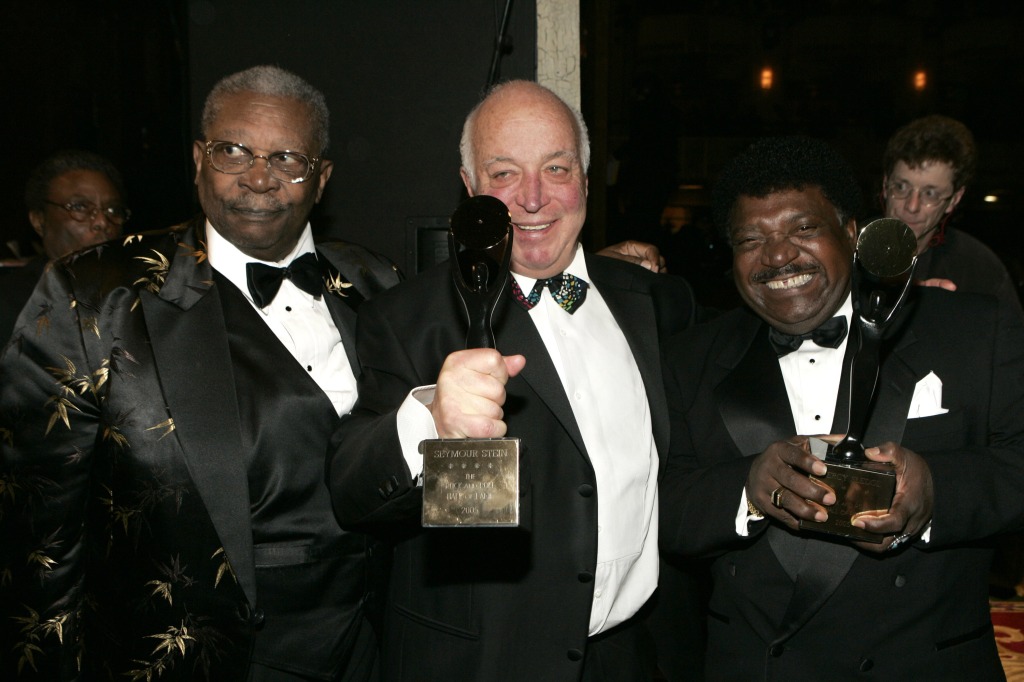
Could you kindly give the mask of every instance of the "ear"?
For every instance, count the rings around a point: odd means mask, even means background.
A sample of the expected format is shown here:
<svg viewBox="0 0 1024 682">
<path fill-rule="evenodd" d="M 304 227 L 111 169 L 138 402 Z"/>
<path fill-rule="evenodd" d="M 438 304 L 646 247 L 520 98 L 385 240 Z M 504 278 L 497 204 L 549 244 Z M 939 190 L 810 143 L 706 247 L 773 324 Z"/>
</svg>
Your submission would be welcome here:
<svg viewBox="0 0 1024 682">
<path fill-rule="evenodd" d="M 844 227 L 852 249 L 856 248 L 858 233 L 858 227 L 854 218 L 850 218 Z"/>
<path fill-rule="evenodd" d="M 952 196 L 950 201 L 944 213 L 949 214 L 954 210 L 961 200 L 966 191 L 966 187 L 962 187 L 955 192 Z"/>
<path fill-rule="evenodd" d="M 193 159 L 196 170 L 196 174 L 193 182 L 198 185 L 198 181 L 199 175 L 202 169 L 202 165 L 205 158 L 205 149 L 206 151 L 205 143 L 198 140 L 195 140 L 193 146 Z"/>
<path fill-rule="evenodd" d="M 469 197 L 475 196 L 474 190 L 472 186 L 471 180 L 465 168 L 460 168 L 460 176 L 467 191 Z"/>
<path fill-rule="evenodd" d="M 328 180 L 333 170 L 333 162 L 323 158 L 320 162 L 320 169 L 318 177 L 318 187 L 315 202 L 319 203 Z"/>
<path fill-rule="evenodd" d="M 35 232 L 41 237 L 43 236 L 43 231 L 45 220 L 43 211 L 39 210 L 31 210 L 28 215 L 30 223 L 31 223 Z"/>
</svg>

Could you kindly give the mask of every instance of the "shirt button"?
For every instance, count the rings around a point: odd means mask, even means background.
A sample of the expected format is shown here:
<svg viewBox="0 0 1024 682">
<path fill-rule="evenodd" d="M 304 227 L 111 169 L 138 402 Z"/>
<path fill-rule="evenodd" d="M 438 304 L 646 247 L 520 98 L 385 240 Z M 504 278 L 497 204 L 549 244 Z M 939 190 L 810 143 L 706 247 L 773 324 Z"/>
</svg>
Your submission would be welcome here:
<svg viewBox="0 0 1024 682">
<path fill-rule="evenodd" d="M 560 328 L 559 331 L 560 335 L 564 337 L 567 335 L 567 331 L 563 328 Z"/>
<path fill-rule="evenodd" d="M 289 312 L 293 311 L 292 310 L 292 307 L 290 306 L 286 306 L 285 310 Z"/>
<path fill-rule="evenodd" d="M 307 365 L 307 371 L 309 371 L 311 372 L 313 368 L 312 367 L 311 365 Z"/>
<path fill-rule="evenodd" d="M 602 595 L 602 590 L 599 589 L 594 591 L 594 597 L 595 599 L 599 599 Z"/>
<path fill-rule="evenodd" d="M 812 357 L 809 361 L 810 364 L 815 364 L 815 359 L 813 358 Z"/>
<path fill-rule="evenodd" d="M 582 397 L 582 393 L 579 391 L 575 391 L 577 392 L 574 392 L 574 398 L 577 400 L 581 400 L 583 396 Z"/>
<path fill-rule="evenodd" d="M 816 421 L 820 421 L 821 417 L 820 415 L 815 415 L 814 418 Z"/>
</svg>

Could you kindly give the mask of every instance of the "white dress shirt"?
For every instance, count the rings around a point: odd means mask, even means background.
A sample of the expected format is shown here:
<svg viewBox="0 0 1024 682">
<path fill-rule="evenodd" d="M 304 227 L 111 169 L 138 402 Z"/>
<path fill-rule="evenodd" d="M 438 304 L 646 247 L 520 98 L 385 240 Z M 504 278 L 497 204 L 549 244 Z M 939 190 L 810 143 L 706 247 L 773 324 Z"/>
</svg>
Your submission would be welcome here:
<svg viewBox="0 0 1024 682">
<path fill-rule="evenodd" d="M 595 475 L 598 493 L 598 550 L 589 633 L 593 636 L 632 617 L 654 592 L 658 580 L 657 455 L 644 383 L 627 342 L 599 291 L 589 278 L 582 249 L 578 246 L 575 258 L 566 271 L 590 283 L 585 302 L 571 315 L 557 305 L 546 287 L 538 303 L 529 313 L 556 369 L 582 435 Z M 438 437 L 426 404 L 433 399 L 433 387 L 422 387 L 412 392 L 398 412 L 399 437 L 412 475 L 422 473 L 422 457 L 417 450 L 420 439 Z M 537 280 L 514 274 L 523 291 L 528 295 Z"/>
<path fill-rule="evenodd" d="M 254 303 L 248 290 L 246 264 L 250 262 L 259 262 L 278 267 L 286 267 L 294 258 L 315 250 L 309 223 L 305 228 L 294 249 L 279 262 L 266 262 L 249 257 L 228 241 L 207 221 L 207 255 L 212 266 L 240 290 L 263 320 L 296 360 L 309 374 L 329 398 L 339 415 L 349 413 L 356 401 L 356 379 L 340 336 L 323 296 L 315 297 L 299 289 L 288 279 L 284 279 L 277 295 L 269 305 L 261 309 Z"/>
</svg>

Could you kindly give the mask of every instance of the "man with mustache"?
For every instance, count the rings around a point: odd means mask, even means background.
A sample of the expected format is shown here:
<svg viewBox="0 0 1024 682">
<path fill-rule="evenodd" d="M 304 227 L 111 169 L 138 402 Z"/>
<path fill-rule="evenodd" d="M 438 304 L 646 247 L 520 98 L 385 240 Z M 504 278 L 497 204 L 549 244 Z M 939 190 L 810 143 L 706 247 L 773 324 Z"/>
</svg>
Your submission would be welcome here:
<svg viewBox="0 0 1024 682">
<path fill-rule="evenodd" d="M 907 224 L 918 238 L 918 261 L 914 276 L 926 283 L 964 292 L 989 294 L 998 297 L 1009 314 L 1024 314 L 1017 288 L 1006 267 L 994 252 L 970 234 L 947 225 L 973 179 L 977 162 L 977 151 L 972 133 L 963 123 L 943 115 L 932 115 L 910 121 L 889 139 L 883 158 L 884 171 L 882 192 L 886 217 L 896 218 Z"/>
<path fill-rule="evenodd" d="M 259 66 L 228 76 L 215 85 L 202 110 L 202 138 L 194 143 L 195 181 L 204 215 L 166 232 L 132 235 L 57 264 L 44 276 L 21 317 L 22 334 L 7 348 L 0 365 L 0 678 L 54 680 L 364 681 L 374 679 L 377 648 L 367 611 L 373 591 L 368 539 L 337 526 L 323 481 L 324 451 L 340 417 L 355 404 L 357 367 L 353 341 L 358 303 L 400 279 L 392 263 L 352 243 L 314 245 L 308 218 L 330 176 L 328 111 L 322 93 L 280 67 Z"/>
<path fill-rule="evenodd" d="M 808 435 L 846 433 L 848 416 L 838 397 L 851 334 L 853 256 L 860 191 L 849 165 L 822 141 L 796 137 L 760 140 L 726 166 L 714 190 L 714 217 L 732 245 L 735 282 L 746 305 L 669 340 L 664 364 L 671 425 L 670 454 L 661 488 L 661 537 L 663 552 L 710 560 L 713 587 L 709 602 L 707 680 L 960 680 L 1003 680 L 988 607 L 988 572 L 994 536 L 1021 527 L 1024 512 L 1024 328 L 1019 317 L 1002 315 L 995 298 L 927 287 L 910 287 L 911 301 L 884 340 L 877 392 L 863 438 L 870 459 L 895 465 L 896 494 L 889 509 L 852 522 L 885 537 L 881 543 L 851 542 L 799 529 L 799 521 L 825 520 L 837 498 L 809 477 L 825 475 L 827 466 L 809 452 Z"/>
</svg>

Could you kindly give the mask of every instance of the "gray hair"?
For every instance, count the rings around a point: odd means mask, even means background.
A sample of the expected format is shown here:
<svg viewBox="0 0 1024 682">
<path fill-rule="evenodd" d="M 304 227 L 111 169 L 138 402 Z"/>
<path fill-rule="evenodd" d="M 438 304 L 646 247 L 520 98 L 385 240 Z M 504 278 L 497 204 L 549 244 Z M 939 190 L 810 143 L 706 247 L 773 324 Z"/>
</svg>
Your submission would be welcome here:
<svg viewBox="0 0 1024 682">
<path fill-rule="evenodd" d="M 473 142 L 475 126 L 480 110 L 491 98 L 510 86 L 521 87 L 526 86 L 543 93 L 559 103 L 569 113 L 575 129 L 578 157 L 585 176 L 588 172 L 590 161 L 590 144 L 587 126 L 580 111 L 566 102 L 552 90 L 533 81 L 521 80 L 510 80 L 493 86 L 468 114 L 465 120 L 459 145 L 462 167 L 467 175 L 471 186 L 475 192 L 477 182 Z"/>
<path fill-rule="evenodd" d="M 311 119 L 318 156 L 323 154 L 329 143 L 329 113 L 324 95 L 302 78 L 291 72 L 276 66 L 268 65 L 260 65 L 227 76 L 217 82 L 206 98 L 201 119 L 201 128 L 203 136 L 208 138 L 207 132 L 219 114 L 225 99 L 238 93 L 250 93 L 298 100 L 308 105 L 311 111 Z"/>
</svg>

